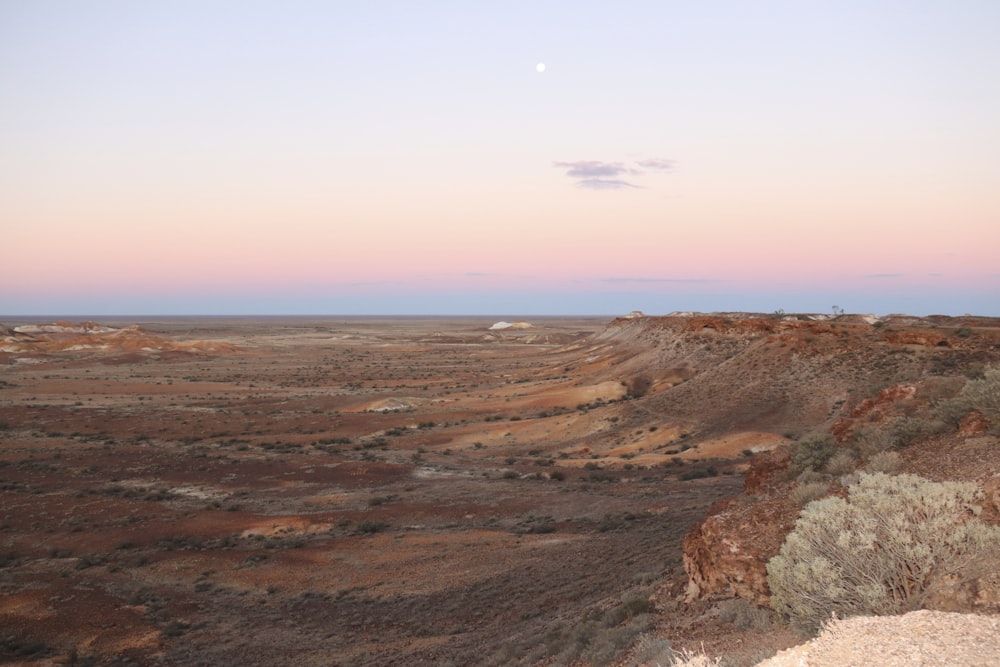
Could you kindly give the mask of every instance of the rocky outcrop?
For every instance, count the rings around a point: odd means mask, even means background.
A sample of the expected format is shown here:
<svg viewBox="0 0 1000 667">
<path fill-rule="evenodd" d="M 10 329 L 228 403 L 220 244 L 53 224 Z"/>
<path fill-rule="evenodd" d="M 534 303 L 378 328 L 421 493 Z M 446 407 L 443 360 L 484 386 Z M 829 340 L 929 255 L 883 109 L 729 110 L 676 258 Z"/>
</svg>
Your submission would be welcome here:
<svg viewBox="0 0 1000 667">
<path fill-rule="evenodd" d="M 979 411 L 973 410 L 966 415 L 960 420 L 958 434 L 962 436 L 969 436 L 981 434 L 987 432 L 991 424 L 989 419 Z"/>
<path fill-rule="evenodd" d="M 168 353 L 199 354 L 220 354 L 234 351 L 236 347 L 231 343 L 220 341 L 181 341 L 153 333 L 135 325 L 122 328 L 106 326 L 91 322 L 74 323 L 61 321 L 57 323 L 19 326 L 12 329 L 4 327 L 3 336 L 0 340 L 0 352 L 16 359 L 23 357 L 44 357 L 52 355 L 96 355 L 106 357 L 126 355 L 154 355 Z"/>
<path fill-rule="evenodd" d="M 748 495 L 756 494 L 775 484 L 788 468 L 791 458 L 791 453 L 789 447 L 779 447 L 754 456 L 745 475 L 744 484 L 744 493 Z"/>
<path fill-rule="evenodd" d="M 754 456 L 745 478 L 743 497 L 719 502 L 709 511 L 709 516 L 694 527 L 683 541 L 683 565 L 689 579 L 685 597 L 688 602 L 712 595 L 736 596 L 761 606 L 767 605 L 770 595 L 766 579 L 766 564 L 780 549 L 798 514 L 798 509 L 780 494 L 762 499 L 753 496 L 769 492 L 782 482 L 790 460 L 789 447 L 779 447 Z"/>
<path fill-rule="evenodd" d="M 778 552 L 797 515 L 797 508 L 785 499 L 767 499 L 756 502 L 745 498 L 723 501 L 714 506 L 708 517 L 694 527 L 683 541 L 683 566 L 688 577 L 685 598 L 687 602 L 714 595 L 733 596 L 742 598 L 762 607 L 768 604 L 770 595 L 767 583 L 766 563 Z"/>
<path fill-rule="evenodd" d="M 883 422 L 891 416 L 902 414 L 902 410 L 908 403 L 912 403 L 919 391 L 914 384 L 899 384 L 881 390 L 874 398 L 864 399 L 851 411 L 849 415 L 838 420 L 831 428 L 831 432 L 839 442 L 845 442 L 850 439 L 858 425 Z"/>
<path fill-rule="evenodd" d="M 951 343 L 950 339 L 941 333 L 922 330 L 907 330 L 903 331 L 885 331 L 882 336 L 886 341 L 898 345 L 917 345 L 925 347 L 949 347 Z"/>
</svg>

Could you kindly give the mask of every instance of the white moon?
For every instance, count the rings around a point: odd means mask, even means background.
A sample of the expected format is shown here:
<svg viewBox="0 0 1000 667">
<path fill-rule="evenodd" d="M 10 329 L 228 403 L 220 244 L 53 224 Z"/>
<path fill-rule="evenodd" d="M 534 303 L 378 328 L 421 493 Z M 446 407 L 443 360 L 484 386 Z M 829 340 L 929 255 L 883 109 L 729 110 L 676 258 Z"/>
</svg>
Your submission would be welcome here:
<svg viewBox="0 0 1000 667">
<path fill-rule="evenodd" d="M 536 71 L 540 73 L 544 72 L 546 68 L 546 64 L 539 62 L 536 66 Z"/>
</svg>

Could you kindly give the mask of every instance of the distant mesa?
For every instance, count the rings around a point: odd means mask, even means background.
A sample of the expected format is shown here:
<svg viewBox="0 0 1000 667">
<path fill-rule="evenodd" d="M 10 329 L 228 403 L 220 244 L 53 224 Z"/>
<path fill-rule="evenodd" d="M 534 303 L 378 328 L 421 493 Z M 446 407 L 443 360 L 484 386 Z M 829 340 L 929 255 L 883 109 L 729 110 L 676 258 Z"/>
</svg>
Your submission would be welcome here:
<svg viewBox="0 0 1000 667">
<path fill-rule="evenodd" d="M 646 317 L 645 313 L 640 310 L 633 310 L 623 318 L 626 319 L 637 319 Z"/>
<path fill-rule="evenodd" d="M 534 325 L 524 321 L 520 321 L 512 323 L 504 321 L 499 321 L 490 326 L 489 330 L 493 331 L 511 329 L 527 329 L 534 328 Z"/>
<path fill-rule="evenodd" d="M 236 348 L 231 343 L 218 341 L 177 340 L 153 333 L 135 325 L 122 328 L 111 327 L 88 321 L 75 323 L 60 321 L 46 324 L 29 324 L 12 327 L 0 325 L 0 362 L 17 362 L 36 363 L 53 355 L 70 354 L 74 356 L 91 355 L 127 360 L 136 357 L 161 358 L 165 354 L 217 354 L 231 352 Z"/>
<path fill-rule="evenodd" d="M 43 333 L 58 334 L 92 334 L 109 333 L 117 331 L 115 328 L 88 321 L 80 323 L 73 323 L 62 321 L 49 324 L 35 324 L 18 326 L 13 329 L 14 333 L 27 334 L 39 334 Z M 139 330 L 139 327 L 129 327 L 134 330 Z"/>
</svg>

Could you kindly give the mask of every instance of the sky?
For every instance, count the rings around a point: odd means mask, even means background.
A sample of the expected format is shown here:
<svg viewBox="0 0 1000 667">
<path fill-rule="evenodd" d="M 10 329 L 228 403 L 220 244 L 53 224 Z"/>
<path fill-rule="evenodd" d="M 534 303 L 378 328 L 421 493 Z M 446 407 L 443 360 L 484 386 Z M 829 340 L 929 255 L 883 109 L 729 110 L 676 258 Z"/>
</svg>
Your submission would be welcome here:
<svg viewBox="0 0 1000 667">
<path fill-rule="evenodd" d="M 470 314 L 609 315 L 682 311 L 757 311 L 1000 315 L 1000 3 L 990 0 L 585 1 L 185 0 L 0 0 L 0 315 Z"/>
</svg>

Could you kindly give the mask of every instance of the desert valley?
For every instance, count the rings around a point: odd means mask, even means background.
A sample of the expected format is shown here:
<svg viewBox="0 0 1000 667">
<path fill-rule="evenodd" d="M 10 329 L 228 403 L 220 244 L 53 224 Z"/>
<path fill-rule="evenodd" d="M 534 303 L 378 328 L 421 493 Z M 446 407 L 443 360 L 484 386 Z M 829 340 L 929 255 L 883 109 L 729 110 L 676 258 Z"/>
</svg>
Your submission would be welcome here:
<svg viewBox="0 0 1000 667">
<path fill-rule="evenodd" d="M 657 318 L 637 314 L 621 318 L 534 318 L 506 323 L 487 318 L 178 318 L 53 322 L 47 319 L 6 320 L 0 333 L 0 662 L 34 665 L 668 665 L 674 650 L 701 651 L 732 666 L 754 664 L 804 640 L 770 609 L 765 565 L 779 550 L 806 501 L 844 493 L 845 479 L 864 470 L 911 473 L 935 481 L 972 481 L 983 491 L 981 521 L 1000 525 L 1000 464 L 996 417 L 984 410 L 956 408 L 963 389 L 1000 363 L 1000 318 L 680 313 Z M 956 593 L 929 600 L 934 609 L 990 615 L 1000 612 L 1000 571 L 993 568 Z M 796 444 L 820 436 L 830 447 L 808 479 L 796 475 Z"/>
</svg>

